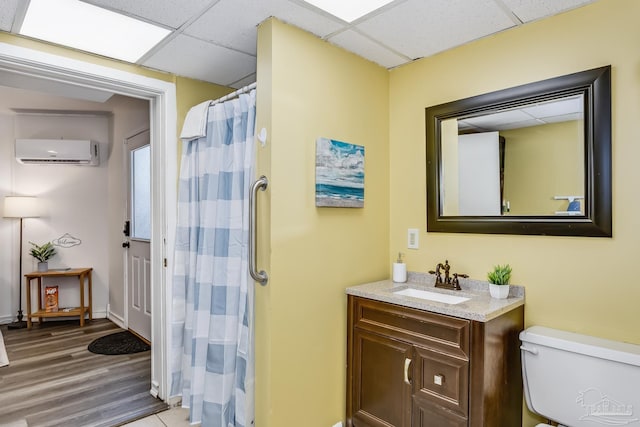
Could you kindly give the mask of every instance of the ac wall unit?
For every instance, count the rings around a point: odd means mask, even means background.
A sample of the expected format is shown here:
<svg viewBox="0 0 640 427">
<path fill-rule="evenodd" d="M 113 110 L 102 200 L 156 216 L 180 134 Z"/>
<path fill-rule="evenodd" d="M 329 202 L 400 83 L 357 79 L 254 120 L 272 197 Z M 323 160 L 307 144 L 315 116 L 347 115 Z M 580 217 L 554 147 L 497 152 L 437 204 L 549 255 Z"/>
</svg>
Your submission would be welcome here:
<svg viewBox="0 0 640 427">
<path fill-rule="evenodd" d="M 99 165 L 99 155 L 97 142 L 88 140 L 52 139 L 16 139 L 15 144 L 15 152 L 16 160 L 23 164 L 64 164 L 94 166 Z"/>
</svg>

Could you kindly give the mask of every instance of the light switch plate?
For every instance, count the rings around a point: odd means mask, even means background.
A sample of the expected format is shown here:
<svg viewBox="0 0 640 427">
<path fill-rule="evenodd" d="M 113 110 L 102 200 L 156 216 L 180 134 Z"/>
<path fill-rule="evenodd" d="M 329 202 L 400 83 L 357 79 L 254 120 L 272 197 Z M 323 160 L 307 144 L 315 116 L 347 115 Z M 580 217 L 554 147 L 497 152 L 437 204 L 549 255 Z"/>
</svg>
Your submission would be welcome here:
<svg viewBox="0 0 640 427">
<path fill-rule="evenodd" d="M 412 249 L 419 249 L 419 230 L 414 228 L 410 228 L 409 230 L 408 228 L 408 235 L 407 248 Z"/>
</svg>

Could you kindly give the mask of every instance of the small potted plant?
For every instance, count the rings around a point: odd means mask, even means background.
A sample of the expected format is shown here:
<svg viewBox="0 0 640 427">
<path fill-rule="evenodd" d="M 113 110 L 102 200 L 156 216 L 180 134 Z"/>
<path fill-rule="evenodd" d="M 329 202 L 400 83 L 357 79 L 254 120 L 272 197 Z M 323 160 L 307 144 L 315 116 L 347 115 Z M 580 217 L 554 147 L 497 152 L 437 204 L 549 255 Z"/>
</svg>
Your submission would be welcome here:
<svg viewBox="0 0 640 427">
<path fill-rule="evenodd" d="M 508 263 L 504 265 L 496 265 L 493 270 L 488 273 L 489 288 L 491 296 L 494 298 L 501 299 L 507 298 L 509 293 L 509 282 L 511 277 L 512 269 Z"/>
<path fill-rule="evenodd" d="M 38 271 L 42 272 L 44 271 L 48 271 L 48 260 L 53 257 L 56 253 L 55 248 L 51 242 L 47 242 L 42 245 L 38 245 L 32 242 L 28 242 L 33 246 L 30 250 L 30 255 L 38 260 Z"/>
</svg>

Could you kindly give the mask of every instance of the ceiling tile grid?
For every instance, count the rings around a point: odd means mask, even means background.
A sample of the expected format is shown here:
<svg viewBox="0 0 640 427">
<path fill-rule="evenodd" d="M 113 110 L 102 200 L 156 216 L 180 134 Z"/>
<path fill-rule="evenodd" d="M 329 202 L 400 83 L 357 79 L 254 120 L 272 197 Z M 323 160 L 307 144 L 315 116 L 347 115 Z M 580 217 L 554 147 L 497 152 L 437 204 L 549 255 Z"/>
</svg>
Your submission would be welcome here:
<svg viewBox="0 0 640 427">
<path fill-rule="evenodd" d="M 340 29 L 342 25 L 310 10 L 287 0 L 221 0 L 184 30 L 185 34 L 254 55 L 256 54 L 257 25 L 272 16 L 322 37 Z"/>
<path fill-rule="evenodd" d="M 520 19 L 524 22 L 529 22 L 553 15 L 591 3 L 596 0 L 534 0 L 500 0 Z"/>
<path fill-rule="evenodd" d="M 241 79 L 255 72 L 256 68 L 256 57 L 222 47 L 182 34 L 176 37 L 145 61 L 143 65 L 156 69 L 170 72 L 179 75 L 228 86 Z"/>
<path fill-rule="evenodd" d="M 384 40 L 385 44 L 400 53 L 414 59 L 425 57 L 514 26 L 513 22 L 493 0 L 410 0 L 357 25 L 359 30 L 377 40 Z"/>
<path fill-rule="evenodd" d="M 91 4 L 128 15 L 175 29 L 179 28 L 193 17 L 198 15 L 208 7 L 218 2 L 218 0 L 137 0 L 133 1 L 129 0 L 82 0 Z"/>
<path fill-rule="evenodd" d="M 353 30 L 348 30 L 329 38 L 328 41 L 356 54 L 368 59 L 386 68 L 392 68 L 404 64 L 411 59 L 400 55 L 382 46 L 378 43 L 363 35 Z"/>
<path fill-rule="evenodd" d="M 504 30 L 601 0 L 397 0 L 349 24 L 301 0 L 80 0 L 175 30 L 167 38 L 139 60 L 140 65 L 183 76 L 234 87 L 245 85 L 255 80 L 257 26 L 267 18 L 273 17 L 300 28 L 386 68 L 393 68 L 419 58 L 426 57 Z M 18 29 L 25 0 L 0 0 L 0 31 L 12 32 Z"/>
</svg>

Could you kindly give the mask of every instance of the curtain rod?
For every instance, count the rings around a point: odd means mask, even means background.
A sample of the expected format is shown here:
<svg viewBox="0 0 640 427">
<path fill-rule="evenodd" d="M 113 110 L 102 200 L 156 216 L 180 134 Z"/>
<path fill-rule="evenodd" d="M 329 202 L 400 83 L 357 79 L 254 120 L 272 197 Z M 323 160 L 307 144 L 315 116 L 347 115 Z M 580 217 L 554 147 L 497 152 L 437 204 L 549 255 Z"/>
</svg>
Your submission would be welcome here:
<svg viewBox="0 0 640 427">
<path fill-rule="evenodd" d="M 250 91 L 256 88 L 258 83 L 254 82 L 235 91 L 215 100 L 211 101 L 210 104 L 211 105 L 217 104 L 233 98 Z"/>
</svg>

